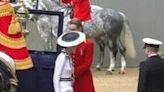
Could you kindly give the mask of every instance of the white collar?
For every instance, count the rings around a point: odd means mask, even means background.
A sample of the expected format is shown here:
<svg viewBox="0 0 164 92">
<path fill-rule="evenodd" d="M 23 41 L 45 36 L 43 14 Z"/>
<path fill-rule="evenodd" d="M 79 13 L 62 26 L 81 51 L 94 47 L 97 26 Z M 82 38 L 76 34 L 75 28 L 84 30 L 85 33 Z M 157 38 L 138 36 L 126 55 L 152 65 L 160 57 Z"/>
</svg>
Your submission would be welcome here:
<svg viewBox="0 0 164 92">
<path fill-rule="evenodd" d="M 149 55 L 147 56 L 150 57 L 158 55 L 157 53 L 154 53 Z"/>
</svg>

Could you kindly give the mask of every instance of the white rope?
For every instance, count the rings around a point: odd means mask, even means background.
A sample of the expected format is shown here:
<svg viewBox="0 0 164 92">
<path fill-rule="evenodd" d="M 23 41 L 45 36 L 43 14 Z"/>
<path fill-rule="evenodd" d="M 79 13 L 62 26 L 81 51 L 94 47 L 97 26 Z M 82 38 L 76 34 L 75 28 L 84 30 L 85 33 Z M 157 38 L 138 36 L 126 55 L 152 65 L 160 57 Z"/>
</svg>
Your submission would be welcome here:
<svg viewBox="0 0 164 92">
<path fill-rule="evenodd" d="M 13 75 L 15 75 L 15 68 L 16 70 L 15 66 L 16 68 L 14 60 L 9 56 L 6 54 L 0 51 L 0 61 L 4 63 L 10 70 Z"/>
</svg>

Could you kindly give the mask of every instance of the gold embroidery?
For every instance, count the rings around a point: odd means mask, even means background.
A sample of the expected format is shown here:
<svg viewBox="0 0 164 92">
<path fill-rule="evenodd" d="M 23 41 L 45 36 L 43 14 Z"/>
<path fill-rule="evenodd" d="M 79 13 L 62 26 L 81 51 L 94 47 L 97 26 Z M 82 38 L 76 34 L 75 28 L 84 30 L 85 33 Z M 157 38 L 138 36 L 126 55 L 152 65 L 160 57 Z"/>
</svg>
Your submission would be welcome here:
<svg viewBox="0 0 164 92">
<path fill-rule="evenodd" d="M 26 46 L 24 37 L 23 36 L 20 38 L 11 38 L 7 36 L 1 32 L 0 33 L 0 43 L 5 46 L 10 48 L 17 49 L 22 48 Z"/>
</svg>

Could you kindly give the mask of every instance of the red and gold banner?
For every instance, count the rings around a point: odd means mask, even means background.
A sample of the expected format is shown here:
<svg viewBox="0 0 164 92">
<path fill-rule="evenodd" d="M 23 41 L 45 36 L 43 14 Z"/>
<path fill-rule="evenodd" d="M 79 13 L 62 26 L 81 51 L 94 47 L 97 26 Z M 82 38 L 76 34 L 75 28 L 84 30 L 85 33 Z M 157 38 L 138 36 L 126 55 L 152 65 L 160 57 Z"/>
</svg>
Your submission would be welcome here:
<svg viewBox="0 0 164 92">
<path fill-rule="evenodd" d="M 9 3 L 5 3 L 1 5 L 0 6 L 0 51 L 4 52 L 10 56 L 11 57 L 12 57 L 16 64 L 16 69 L 19 70 L 29 69 L 29 68 L 33 67 L 32 59 L 31 58 L 29 54 L 28 49 L 27 49 L 25 40 L 20 28 L 21 28 L 19 22 L 18 22 L 13 8 Z"/>
</svg>

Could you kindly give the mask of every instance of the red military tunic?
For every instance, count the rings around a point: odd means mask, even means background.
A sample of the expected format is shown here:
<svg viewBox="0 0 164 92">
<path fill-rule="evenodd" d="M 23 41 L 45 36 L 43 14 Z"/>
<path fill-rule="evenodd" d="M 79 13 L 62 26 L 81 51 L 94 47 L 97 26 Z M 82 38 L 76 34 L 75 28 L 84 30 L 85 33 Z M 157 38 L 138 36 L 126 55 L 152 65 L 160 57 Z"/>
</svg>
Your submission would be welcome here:
<svg viewBox="0 0 164 92">
<path fill-rule="evenodd" d="M 95 92 L 93 81 L 91 70 L 91 67 L 93 59 L 93 51 L 94 47 L 93 43 L 91 39 L 86 39 L 86 42 L 83 43 L 78 46 L 74 55 L 73 54 L 73 58 L 75 66 L 74 65 L 75 69 L 75 79 L 74 88 L 74 92 Z"/>
<path fill-rule="evenodd" d="M 19 70 L 27 69 L 33 67 L 32 61 L 30 55 L 29 57 L 29 53 L 26 47 L 26 45 L 24 37 L 22 33 L 21 34 L 21 30 L 19 22 L 17 21 L 15 13 L 13 7 L 8 3 L 4 3 L 0 5 L 0 51 L 2 51 L 9 55 L 14 60 L 16 64 L 16 69 Z"/>
<path fill-rule="evenodd" d="M 76 18 L 82 21 L 86 21 L 91 19 L 91 17 L 90 10 L 91 12 L 90 7 L 90 1 L 88 0 L 62 0 L 62 2 L 67 4 L 72 2 L 73 6 L 73 18 Z"/>
</svg>

